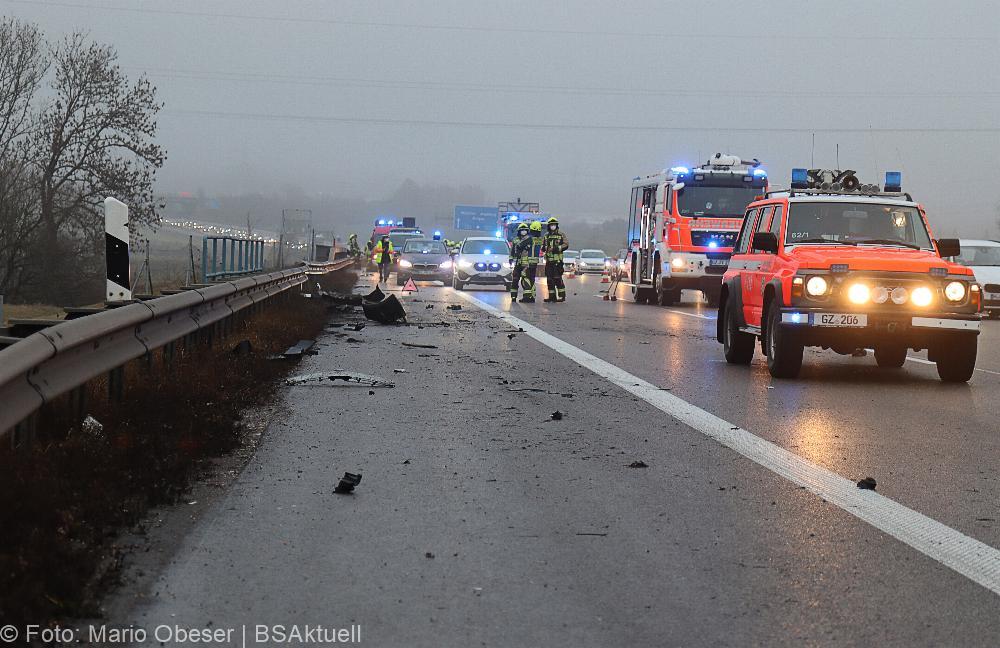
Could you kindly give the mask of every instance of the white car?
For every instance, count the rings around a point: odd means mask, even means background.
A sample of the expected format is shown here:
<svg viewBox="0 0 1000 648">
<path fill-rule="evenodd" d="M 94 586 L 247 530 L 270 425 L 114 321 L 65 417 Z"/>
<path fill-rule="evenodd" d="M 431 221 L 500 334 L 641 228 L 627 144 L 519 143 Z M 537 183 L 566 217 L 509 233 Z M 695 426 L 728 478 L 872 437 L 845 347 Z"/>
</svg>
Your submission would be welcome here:
<svg viewBox="0 0 1000 648">
<path fill-rule="evenodd" d="M 609 269 L 611 264 L 609 259 L 603 250 L 595 249 L 582 249 L 577 260 L 577 272 L 582 273 L 602 273 L 607 269 Z"/>
<path fill-rule="evenodd" d="M 960 239 L 961 251 L 960 256 L 955 257 L 955 261 L 972 269 L 978 282 L 983 288 L 983 308 L 991 318 L 1000 316 L 1000 242 L 989 240 L 980 240 Z"/>
<path fill-rule="evenodd" d="M 464 240 L 455 259 L 452 280 L 452 287 L 457 290 L 463 290 L 467 284 L 499 285 L 509 289 L 513 268 L 509 261 L 509 245 L 504 239 L 483 237 L 471 237 Z"/>
<path fill-rule="evenodd" d="M 579 251 L 575 250 L 568 250 L 563 251 L 563 268 L 564 272 L 575 272 L 579 255 Z"/>
</svg>

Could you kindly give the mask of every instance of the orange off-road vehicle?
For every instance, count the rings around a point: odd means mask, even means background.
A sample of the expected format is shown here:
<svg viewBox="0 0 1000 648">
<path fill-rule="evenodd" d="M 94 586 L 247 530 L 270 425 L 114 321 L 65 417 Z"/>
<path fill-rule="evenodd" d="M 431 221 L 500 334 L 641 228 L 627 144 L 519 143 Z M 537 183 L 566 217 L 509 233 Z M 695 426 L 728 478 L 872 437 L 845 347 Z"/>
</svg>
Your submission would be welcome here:
<svg viewBox="0 0 1000 648">
<path fill-rule="evenodd" d="M 851 172 L 793 169 L 791 190 L 771 192 L 749 205 L 722 286 L 717 335 L 729 363 L 750 364 L 759 337 L 772 377 L 789 378 L 799 375 L 805 346 L 817 346 L 843 354 L 872 348 L 879 367 L 902 367 L 909 349 L 927 350 L 943 382 L 965 382 L 973 375 L 980 326 L 981 294 L 971 269 L 943 259 L 960 253 L 957 239 L 934 240 L 923 207 L 901 190 L 899 172 L 888 172 L 885 188 L 861 184 Z"/>
</svg>

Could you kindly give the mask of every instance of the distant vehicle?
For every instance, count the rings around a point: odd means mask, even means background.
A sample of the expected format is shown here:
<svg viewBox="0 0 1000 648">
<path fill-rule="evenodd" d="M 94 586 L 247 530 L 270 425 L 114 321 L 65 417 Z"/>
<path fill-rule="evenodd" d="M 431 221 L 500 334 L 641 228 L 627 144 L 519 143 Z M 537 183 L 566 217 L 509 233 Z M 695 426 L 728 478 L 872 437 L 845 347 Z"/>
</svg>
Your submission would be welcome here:
<svg viewBox="0 0 1000 648">
<path fill-rule="evenodd" d="M 452 259 L 448 250 L 442 241 L 419 238 L 410 238 L 403 243 L 397 264 L 396 284 L 402 286 L 411 278 L 417 281 L 440 281 L 447 284 L 451 279 L 453 273 L 452 266 Z"/>
<path fill-rule="evenodd" d="M 627 268 L 626 261 L 628 257 L 628 248 L 621 248 L 611 260 L 611 272 L 613 277 L 620 277 L 627 273 L 623 271 Z"/>
<path fill-rule="evenodd" d="M 952 258 L 957 262 L 972 269 L 978 282 L 983 286 L 983 308 L 990 318 L 1000 317 L 1000 241 L 963 239 L 960 243 L 961 247 L 961 254 Z"/>
<path fill-rule="evenodd" d="M 945 260 L 963 254 L 958 239 L 933 239 L 923 207 L 901 191 L 901 174 L 887 171 L 884 191 L 874 184 L 815 182 L 812 170 L 793 168 L 791 190 L 769 193 L 749 206 L 724 280 L 716 333 L 728 363 L 750 365 L 760 338 L 770 374 L 776 378 L 795 378 L 801 370 L 804 346 L 819 346 L 847 356 L 858 349 L 873 349 L 878 367 L 902 368 L 910 350 L 925 350 L 943 382 L 966 382 L 974 375 L 981 321 L 980 287 L 970 268 Z"/>
<path fill-rule="evenodd" d="M 564 272 L 575 272 L 578 258 L 580 253 L 578 250 L 565 250 L 563 254 L 563 262 Z"/>
<path fill-rule="evenodd" d="M 452 288 L 463 291 L 468 284 L 499 285 L 509 289 L 513 268 L 509 261 L 510 247 L 505 240 L 493 237 L 469 237 L 464 240 L 458 254 L 454 260 L 452 280 Z"/>
<path fill-rule="evenodd" d="M 599 249 L 585 249 L 580 252 L 577 263 L 577 271 L 581 273 L 601 273 L 610 268 L 610 261 L 604 251 Z"/>
<path fill-rule="evenodd" d="M 402 250 L 406 242 L 412 239 L 422 239 L 426 237 L 421 230 L 414 228 L 395 228 L 388 233 L 391 244 L 392 243 L 397 261 Z"/>
</svg>

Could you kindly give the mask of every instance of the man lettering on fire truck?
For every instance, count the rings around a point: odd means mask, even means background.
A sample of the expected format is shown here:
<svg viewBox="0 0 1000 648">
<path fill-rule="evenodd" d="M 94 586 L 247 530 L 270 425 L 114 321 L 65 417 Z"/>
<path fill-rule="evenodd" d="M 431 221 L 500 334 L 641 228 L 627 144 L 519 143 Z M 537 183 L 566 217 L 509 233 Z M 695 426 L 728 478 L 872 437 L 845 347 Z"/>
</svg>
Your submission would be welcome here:
<svg viewBox="0 0 1000 648">
<path fill-rule="evenodd" d="M 563 276 L 563 253 L 569 246 L 568 240 L 559 228 L 557 217 L 551 217 L 548 221 L 543 245 L 543 249 L 546 266 L 545 270 L 548 292 L 548 297 L 543 301 L 550 302 L 564 302 L 566 298 L 566 291 Z"/>
</svg>

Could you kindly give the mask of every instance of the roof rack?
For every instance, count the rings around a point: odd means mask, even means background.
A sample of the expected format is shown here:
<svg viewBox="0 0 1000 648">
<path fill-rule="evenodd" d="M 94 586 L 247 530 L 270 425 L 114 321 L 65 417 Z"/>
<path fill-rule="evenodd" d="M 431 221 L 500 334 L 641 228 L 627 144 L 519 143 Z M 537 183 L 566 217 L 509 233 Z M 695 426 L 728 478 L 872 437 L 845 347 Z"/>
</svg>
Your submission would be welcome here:
<svg viewBox="0 0 1000 648">
<path fill-rule="evenodd" d="M 775 194 L 788 194 L 789 198 L 798 195 L 822 195 L 841 196 L 874 197 L 904 198 L 910 202 L 914 202 L 911 196 L 908 192 L 887 192 L 883 191 L 871 192 L 871 191 L 819 189 L 794 189 L 788 188 L 784 189 L 776 189 L 765 192 L 765 198 Z"/>
</svg>

